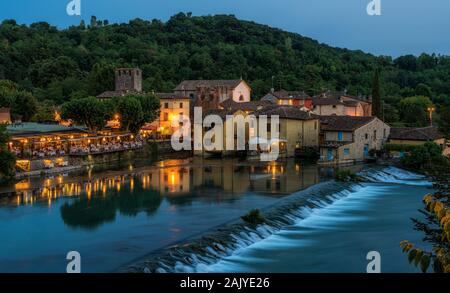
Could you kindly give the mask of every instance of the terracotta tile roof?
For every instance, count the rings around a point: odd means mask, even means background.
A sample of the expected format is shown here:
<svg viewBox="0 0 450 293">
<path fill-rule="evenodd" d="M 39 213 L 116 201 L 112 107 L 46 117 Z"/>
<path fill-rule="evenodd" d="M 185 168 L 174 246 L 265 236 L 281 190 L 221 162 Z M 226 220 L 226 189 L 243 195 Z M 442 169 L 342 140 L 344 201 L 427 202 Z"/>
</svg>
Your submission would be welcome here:
<svg viewBox="0 0 450 293">
<path fill-rule="evenodd" d="M 303 91 L 293 91 L 279 90 L 281 91 L 277 91 L 268 94 L 272 95 L 279 99 L 299 99 L 297 100 L 311 99 L 311 97 Z"/>
<path fill-rule="evenodd" d="M 331 97 L 322 97 L 318 98 L 316 97 L 312 99 L 313 103 L 313 105 L 344 105 L 344 103 L 338 99 Z"/>
<path fill-rule="evenodd" d="M 190 98 L 186 96 L 178 93 L 155 93 L 156 96 L 160 99 L 188 99 Z"/>
<path fill-rule="evenodd" d="M 302 110 L 297 107 L 284 105 L 282 106 L 276 105 L 272 105 L 267 107 L 266 107 L 253 113 L 255 116 L 266 115 L 269 117 L 273 115 L 278 115 L 279 117 L 280 118 L 298 120 L 307 120 L 318 119 L 318 116 Z"/>
<path fill-rule="evenodd" d="M 174 90 L 175 91 L 184 91 L 182 90 L 190 91 L 194 91 L 198 89 L 196 88 L 203 87 L 226 87 L 230 89 L 233 89 L 237 87 L 243 80 L 242 80 L 236 79 L 238 80 L 186 80 L 181 82 Z"/>
<path fill-rule="evenodd" d="M 438 128 L 434 127 L 424 127 L 422 128 L 391 128 L 390 139 L 408 140 L 427 141 L 433 141 L 445 137 L 439 132 Z"/>
<path fill-rule="evenodd" d="M 210 110 L 203 111 L 203 118 L 204 118 L 208 115 L 215 115 L 219 116 L 223 120 L 225 120 L 227 115 L 233 115 L 237 112 L 233 110 L 219 109 L 208 109 Z"/>
<path fill-rule="evenodd" d="M 271 102 L 267 101 L 256 101 L 244 102 L 240 103 L 236 102 L 231 99 L 226 100 L 220 104 L 221 107 L 228 110 L 233 110 L 252 111 L 256 111 L 268 106 L 273 105 Z"/>
<path fill-rule="evenodd" d="M 336 91 L 326 91 L 314 97 L 315 100 L 322 99 L 331 99 L 328 101 L 336 100 L 344 102 L 348 102 L 352 101 L 356 103 L 359 102 L 367 103 L 371 103 L 371 102 L 370 98 L 360 97 L 349 95 L 344 92 Z M 325 105 L 327 104 L 322 104 Z"/>
<path fill-rule="evenodd" d="M 338 116 L 335 115 L 331 116 L 320 116 L 321 130 L 330 131 L 353 131 L 369 123 L 375 119 L 375 117 L 367 116 L 356 117 L 352 116 Z"/>
<path fill-rule="evenodd" d="M 106 91 L 97 96 L 97 98 L 107 99 L 108 98 L 122 97 L 123 96 L 128 92 L 125 91 Z"/>
</svg>

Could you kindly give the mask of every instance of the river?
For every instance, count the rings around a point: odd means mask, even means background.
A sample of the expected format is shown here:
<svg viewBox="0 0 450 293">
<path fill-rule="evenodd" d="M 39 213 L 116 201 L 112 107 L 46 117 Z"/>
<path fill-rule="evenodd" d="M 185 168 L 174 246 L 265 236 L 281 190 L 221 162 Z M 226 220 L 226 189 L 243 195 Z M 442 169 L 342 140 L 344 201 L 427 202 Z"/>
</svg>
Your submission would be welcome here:
<svg viewBox="0 0 450 293">
<path fill-rule="evenodd" d="M 333 176 L 334 169 L 292 161 L 277 163 L 252 163 L 233 160 L 206 160 L 196 158 L 183 160 L 166 160 L 150 166 L 138 167 L 131 165 L 124 170 L 97 172 L 22 180 L 13 186 L 1 186 L 0 191 L 0 232 L 3 236 L 0 245 L 0 272 L 65 272 L 67 263 L 66 254 L 70 251 L 78 251 L 81 256 L 81 272 L 109 272 L 146 257 L 149 253 L 189 239 L 234 221 L 254 208 L 265 209 L 282 205 L 286 199 L 295 198 L 295 194 L 321 182 L 329 181 Z M 200 261 L 195 265 L 178 265 L 174 271 L 255 272 L 293 272 L 364 271 L 366 262 L 365 255 L 370 249 L 380 251 L 384 271 L 407 272 L 414 271 L 398 247 L 399 241 L 406 239 L 420 243 L 421 234 L 413 230 L 409 217 L 420 217 L 421 198 L 428 191 L 427 182 L 413 178 L 401 178 L 388 174 L 390 182 L 366 183 L 351 191 L 347 191 L 302 211 L 303 217 L 293 218 L 293 222 L 269 231 L 254 241 L 246 241 L 238 247 L 205 262 Z M 364 166 L 352 166 L 353 171 L 360 171 Z M 387 174 L 371 172 L 371 177 Z M 376 181 L 389 180 L 377 177 Z"/>
</svg>

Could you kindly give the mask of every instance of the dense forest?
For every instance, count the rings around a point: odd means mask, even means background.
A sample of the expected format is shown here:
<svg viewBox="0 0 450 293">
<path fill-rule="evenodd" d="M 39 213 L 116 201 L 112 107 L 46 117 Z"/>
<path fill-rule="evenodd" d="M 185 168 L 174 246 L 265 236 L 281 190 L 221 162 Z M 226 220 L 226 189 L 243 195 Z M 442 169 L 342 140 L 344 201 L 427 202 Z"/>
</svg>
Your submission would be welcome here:
<svg viewBox="0 0 450 293">
<path fill-rule="evenodd" d="M 421 126 L 429 124 L 425 108 L 433 104 L 437 110 L 436 118 L 443 125 L 448 123 L 450 110 L 450 56 L 423 54 L 419 56 L 407 55 L 395 59 L 387 56 L 376 56 L 359 51 L 331 47 L 297 34 L 246 21 L 238 20 L 234 16 L 224 15 L 193 17 L 190 13 L 179 13 L 166 22 L 158 20 L 146 21 L 137 18 L 125 24 L 111 24 L 106 20 L 99 20 L 93 16 L 89 24 L 84 23 L 64 29 L 59 29 L 44 22 L 35 23 L 28 26 L 18 24 L 13 20 L 4 20 L 0 26 L 0 79 L 13 81 L 0 83 L 0 106 L 16 105 L 16 113 L 24 115 L 18 105 L 30 103 L 29 108 L 34 108 L 38 115 L 44 116 L 50 107 L 75 99 L 96 95 L 105 90 L 113 89 L 114 67 L 136 66 L 142 69 L 144 78 L 143 86 L 146 91 L 170 91 L 183 79 L 230 79 L 243 78 L 252 85 L 254 99 L 258 99 L 271 89 L 304 90 L 313 96 L 324 90 L 345 90 L 354 95 L 372 95 L 374 72 L 378 69 L 380 73 L 380 92 L 385 103 L 383 110 L 386 122 L 411 126 Z M 15 97 L 8 96 L 2 85 Z"/>
</svg>

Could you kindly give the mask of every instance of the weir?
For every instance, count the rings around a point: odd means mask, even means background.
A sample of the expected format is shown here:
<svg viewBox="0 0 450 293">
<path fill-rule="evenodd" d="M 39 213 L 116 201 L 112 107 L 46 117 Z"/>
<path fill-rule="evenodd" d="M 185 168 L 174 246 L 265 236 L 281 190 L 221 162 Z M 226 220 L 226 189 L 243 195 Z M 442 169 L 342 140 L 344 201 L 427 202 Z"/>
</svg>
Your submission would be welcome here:
<svg viewBox="0 0 450 293">
<path fill-rule="evenodd" d="M 222 260 L 237 255 L 244 249 L 270 237 L 275 237 L 281 230 L 308 219 L 312 214 L 333 204 L 342 199 L 346 198 L 362 189 L 366 183 L 343 183 L 332 181 L 318 184 L 307 189 L 293 194 L 283 199 L 273 207 L 263 211 L 266 223 L 257 226 L 253 226 L 242 221 L 237 221 L 216 229 L 202 236 L 195 238 L 189 239 L 179 244 L 151 253 L 142 260 L 133 264 L 120 269 L 120 271 L 131 272 L 154 272 L 158 273 L 171 272 L 209 272 L 213 266 Z M 427 186 L 431 185 L 424 176 L 393 167 L 389 167 L 381 169 L 366 169 L 358 174 L 370 184 L 377 183 L 401 184 Z"/>
</svg>

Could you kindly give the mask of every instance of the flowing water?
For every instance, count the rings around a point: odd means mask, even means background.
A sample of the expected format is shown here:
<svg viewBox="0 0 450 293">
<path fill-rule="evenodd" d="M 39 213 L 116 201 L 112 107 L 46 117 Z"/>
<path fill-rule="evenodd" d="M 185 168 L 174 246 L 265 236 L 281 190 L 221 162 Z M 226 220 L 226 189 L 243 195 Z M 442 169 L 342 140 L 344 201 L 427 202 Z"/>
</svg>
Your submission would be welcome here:
<svg viewBox="0 0 450 293">
<path fill-rule="evenodd" d="M 371 182 L 355 185 L 342 185 L 341 191 L 333 191 L 337 183 L 320 186 L 316 189 L 312 188 L 292 196 L 291 200 L 268 212 L 268 223 L 252 229 L 245 225 L 235 225 L 227 231 L 209 235 L 207 241 L 202 240 L 182 244 L 185 248 L 177 247 L 169 252 L 170 256 L 161 255 L 150 257 L 149 261 L 134 266 L 132 270 L 163 272 L 366 272 L 367 263 L 366 256 L 369 251 L 378 251 L 381 256 L 381 271 L 386 272 L 417 272 L 416 268 L 408 263 L 407 259 L 399 247 L 400 241 L 407 239 L 428 249 L 428 244 L 422 242 L 423 235 L 412 229 L 411 217 L 421 218 L 421 214 L 416 210 L 421 207 L 421 198 L 430 191 L 430 183 L 420 175 L 390 167 L 380 170 L 366 169 L 359 174 Z M 197 246 L 207 247 L 202 249 Z"/>
<path fill-rule="evenodd" d="M 360 185 L 340 184 L 330 181 L 335 170 L 291 161 L 274 163 L 250 163 L 231 160 L 207 160 L 195 159 L 164 161 L 148 167 L 136 168 L 131 166 L 126 170 L 32 179 L 23 180 L 12 186 L 1 186 L 0 209 L 0 272 L 64 272 L 67 264 L 66 253 L 73 250 L 80 252 L 82 272 L 99 272 L 121 270 L 171 272 L 319 272 L 365 271 L 365 254 L 374 249 L 381 253 L 383 271 L 414 272 L 397 245 L 404 238 L 420 244 L 421 234 L 413 230 L 409 217 L 420 217 L 421 198 L 429 191 L 429 183 L 421 176 L 391 167 L 360 170 L 365 166 L 352 166 L 353 171 L 360 172 L 369 182 Z M 235 220 L 255 208 L 262 209 L 267 215 L 268 223 L 254 228 Z"/>
</svg>

